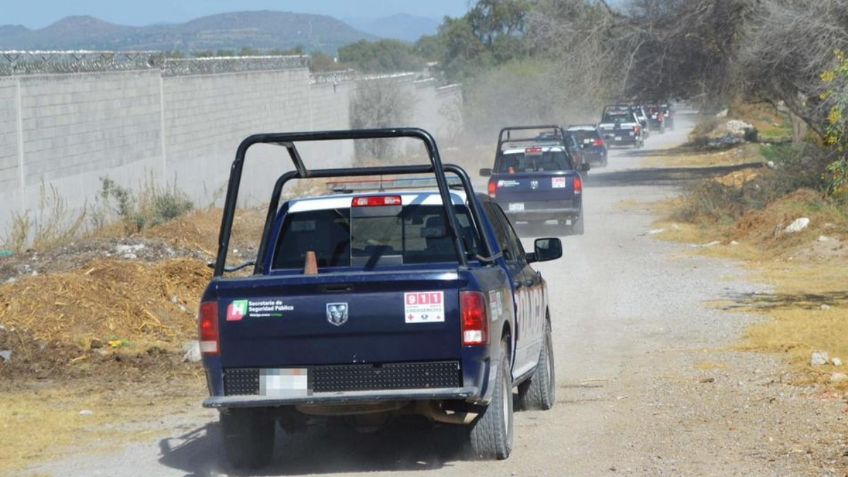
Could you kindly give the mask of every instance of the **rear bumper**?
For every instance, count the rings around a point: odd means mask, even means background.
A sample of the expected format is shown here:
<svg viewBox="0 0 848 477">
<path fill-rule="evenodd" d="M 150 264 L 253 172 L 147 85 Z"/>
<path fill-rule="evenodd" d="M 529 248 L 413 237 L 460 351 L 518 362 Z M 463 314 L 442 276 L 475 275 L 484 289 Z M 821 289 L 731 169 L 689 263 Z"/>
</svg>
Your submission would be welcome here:
<svg viewBox="0 0 848 477">
<path fill-rule="evenodd" d="M 638 136 L 630 136 L 628 132 L 623 134 L 613 134 L 605 135 L 604 139 L 608 146 L 612 147 L 626 145 L 633 145 L 638 143 L 642 138 Z M 618 140 L 614 139 L 617 137 L 621 138 Z"/>
<path fill-rule="evenodd" d="M 549 209 L 534 209 L 521 212 L 505 212 L 508 218 L 512 221 L 527 221 L 550 220 L 571 219 L 579 217 L 580 213 L 580 208 L 553 208 Z"/>
<path fill-rule="evenodd" d="M 203 401 L 203 406 L 207 408 L 238 408 L 261 407 L 274 407 L 296 405 L 325 404 L 343 404 L 394 401 L 460 400 L 472 402 L 481 401 L 480 390 L 475 387 L 465 387 L 461 388 L 447 388 L 374 391 L 357 391 L 322 393 L 316 393 L 300 396 L 259 396 L 253 395 L 237 396 L 213 396 Z"/>
</svg>

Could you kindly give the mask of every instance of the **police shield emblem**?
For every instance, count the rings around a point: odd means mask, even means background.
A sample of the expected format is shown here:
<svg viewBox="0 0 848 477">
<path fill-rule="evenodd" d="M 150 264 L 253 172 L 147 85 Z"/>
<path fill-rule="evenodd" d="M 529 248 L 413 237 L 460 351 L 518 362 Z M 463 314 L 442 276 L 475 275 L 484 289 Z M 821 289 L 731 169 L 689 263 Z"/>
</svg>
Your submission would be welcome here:
<svg viewBox="0 0 848 477">
<path fill-rule="evenodd" d="M 348 320 L 348 303 L 328 303 L 326 306 L 326 315 L 329 323 L 335 326 L 343 326 Z"/>
</svg>

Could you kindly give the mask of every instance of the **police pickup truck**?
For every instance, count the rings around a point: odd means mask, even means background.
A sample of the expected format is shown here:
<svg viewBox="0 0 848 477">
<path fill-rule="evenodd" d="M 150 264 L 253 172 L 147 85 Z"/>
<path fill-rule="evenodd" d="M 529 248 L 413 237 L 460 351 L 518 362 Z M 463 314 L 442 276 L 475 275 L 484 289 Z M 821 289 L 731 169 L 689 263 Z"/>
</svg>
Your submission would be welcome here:
<svg viewBox="0 0 848 477">
<path fill-rule="evenodd" d="M 603 138 L 608 146 L 632 146 L 639 148 L 644 146 L 645 135 L 646 131 L 638 118 L 633 107 L 625 105 L 619 105 L 617 106 L 608 106 L 604 109 L 601 121 L 598 126 L 599 130 L 603 134 Z"/>
<path fill-rule="evenodd" d="M 530 265 L 559 258 L 563 250 L 559 238 L 536 239 L 534 250 L 526 253 L 501 208 L 485 195 L 475 195 L 467 173 L 455 165 L 443 165 L 434 139 L 420 128 L 253 135 L 242 142 L 232 166 L 212 280 L 202 297 L 199 315 L 199 336 L 210 396 L 203 406 L 219 409 L 224 451 L 233 467 L 261 468 L 271 461 L 277 424 L 290 433 L 318 420 L 338 418 L 370 430 L 396 415 L 417 414 L 436 422 L 456 425 L 466 436 L 473 457 L 506 459 L 513 446 L 513 389 L 517 387 L 519 404 L 525 408 L 550 409 L 555 401 L 554 363 L 548 294 L 544 278 Z M 228 268 L 226 260 L 246 152 L 255 145 L 276 145 L 287 151 L 296 169 L 282 174 L 274 186 L 256 261 Z M 413 138 L 425 143 L 430 164 L 338 169 L 308 169 L 296 145 L 313 141 L 376 139 Z M 345 176 L 382 178 L 370 192 L 347 185 L 327 195 L 280 201 L 284 186 L 294 180 L 330 179 Z M 405 179 L 398 178 L 390 188 L 382 177 L 428 176 L 433 186 L 423 190 L 397 188 Z M 226 275 L 249 266 L 253 275 Z"/>
<path fill-rule="evenodd" d="M 531 224 L 542 224 L 551 220 L 567 228 L 567 234 L 582 235 L 584 231 L 583 209 L 582 204 L 583 176 L 590 168 L 588 162 L 581 163 L 578 171 L 565 145 L 566 133 L 558 126 L 523 126 L 506 128 L 500 131 L 494 167 L 480 169 L 480 175 L 488 178 L 488 195 L 504 209 L 508 217 L 514 222 L 527 222 Z"/>
</svg>

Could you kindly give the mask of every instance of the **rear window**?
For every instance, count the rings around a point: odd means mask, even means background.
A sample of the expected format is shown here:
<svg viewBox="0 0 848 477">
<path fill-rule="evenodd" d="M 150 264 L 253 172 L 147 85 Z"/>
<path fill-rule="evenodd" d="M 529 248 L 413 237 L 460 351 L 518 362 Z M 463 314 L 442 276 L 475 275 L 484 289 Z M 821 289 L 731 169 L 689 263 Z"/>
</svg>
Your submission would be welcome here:
<svg viewBox="0 0 848 477">
<path fill-rule="evenodd" d="M 414 205 L 401 207 L 370 208 L 368 215 L 351 214 L 351 208 L 299 212 L 287 214 L 275 250 L 272 269 L 303 269 L 307 252 L 315 251 L 319 268 L 346 267 L 369 269 L 385 266 L 447 262 L 456 262 L 455 249 L 447 230 L 444 209 L 439 205 Z M 465 206 L 456 206 L 461 236 L 467 253 L 471 258 L 478 254 L 479 238 Z"/>
<path fill-rule="evenodd" d="M 520 173 L 543 172 L 551 172 L 569 170 L 573 169 L 570 159 L 564 151 L 546 151 L 537 155 L 527 155 L 524 153 L 515 153 L 503 154 L 498 158 L 495 165 L 495 172 L 509 174 Z"/>
<path fill-rule="evenodd" d="M 633 122 L 634 118 L 632 113 L 622 112 L 611 112 L 604 114 L 602 121 L 606 123 L 613 122 Z"/>
<path fill-rule="evenodd" d="M 578 143 L 583 144 L 588 144 L 594 142 L 594 140 L 600 138 L 600 136 L 596 130 L 571 130 L 570 133 L 574 136 Z"/>
</svg>

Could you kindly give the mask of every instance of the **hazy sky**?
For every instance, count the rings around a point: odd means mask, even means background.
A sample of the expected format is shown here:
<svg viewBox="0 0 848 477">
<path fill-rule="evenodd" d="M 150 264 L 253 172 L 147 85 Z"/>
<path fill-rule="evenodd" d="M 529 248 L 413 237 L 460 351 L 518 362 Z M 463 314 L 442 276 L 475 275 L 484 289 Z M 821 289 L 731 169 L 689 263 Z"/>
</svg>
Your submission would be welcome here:
<svg viewBox="0 0 848 477">
<path fill-rule="evenodd" d="M 373 18 L 400 13 L 431 17 L 439 19 L 445 15 L 454 16 L 462 15 L 467 10 L 468 0 L 246 0 L 32 0 L 0 0 L 0 24 L 21 24 L 31 28 L 40 28 L 68 15 L 91 15 L 111 22 L 130 25 L 144 25 L 162 22 L 181 22 L 207 14 L 233 11 L 266 9 L 331 15 L 340 18 L 362 17 Z"/>
</svg>

